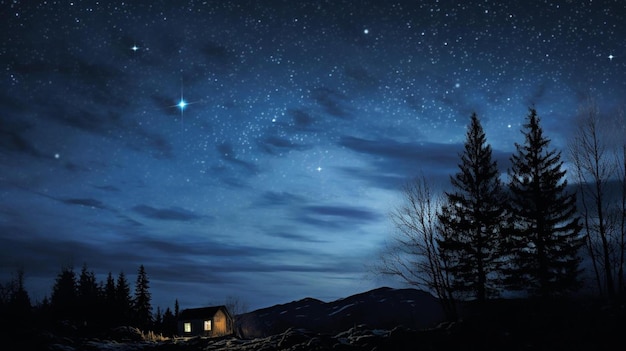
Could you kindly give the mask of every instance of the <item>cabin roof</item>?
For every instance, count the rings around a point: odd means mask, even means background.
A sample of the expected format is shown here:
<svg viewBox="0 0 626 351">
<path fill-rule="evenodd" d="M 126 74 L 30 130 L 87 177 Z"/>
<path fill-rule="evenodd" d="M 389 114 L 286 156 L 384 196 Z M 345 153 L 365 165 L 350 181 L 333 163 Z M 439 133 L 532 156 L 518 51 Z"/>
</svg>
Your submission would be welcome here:
<svg viewBox="0 0 626 351">
<path fill-rule="evenodd" d="M 223 310 L 226 315 L 229 315 L 227 309 L 223 304 L 219 306 L 215 306 L 196 308 L 186 309 L 180 312 L 179 319 L 196 319 L 209 317 L 213 317 L 219 310 Z"/>
</svg>

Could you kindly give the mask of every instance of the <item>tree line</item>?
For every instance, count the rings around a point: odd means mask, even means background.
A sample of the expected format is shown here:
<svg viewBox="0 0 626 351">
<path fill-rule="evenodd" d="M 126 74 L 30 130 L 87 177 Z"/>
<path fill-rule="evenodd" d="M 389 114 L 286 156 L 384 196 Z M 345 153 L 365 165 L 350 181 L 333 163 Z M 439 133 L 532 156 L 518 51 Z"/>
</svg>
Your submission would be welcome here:
<svg viewBox="0 0 626 351">
<path fill-rule="evenodd" d="M 598 294 L 612 302 L 624 297 L 626 289 L 623 270 L 626 239 L 626 144 L 622 137 L 616 141 L 624 144 L 621 155 L 618 148 L 612 149 L 607 135 L 602 135 L 598 109 L 588 107 L 582 111 L 577 131 L 568 148 L 574 179 L 578 181 L 577 192 L 568 187 L 562 152 L 550 146 L 551 140 L 544 135 L 536 109 L 530 108 L 522 130 L 523 142 L 515 143 L 515 151 L 510 157 L 510 167 L 507 171 L 508 181 L 504 181 L 477 114 L 472 114 L 456 174 L 450 176 L 450 190 L 438 193 L 429 180 L 422 176 L 406 184 L 403 190 L 404 203 L 392 211 L 391 217 L 397 232 L 392 245 L 384 254 L 377 269 L 379 273 L 398 276 L 411 285 L 430 291 L 439 299 L 449 319 L 458 319 L 457 301 L 483 302 L 509 293 L 546 300 L 571 296 L 587 283 L 583 278 L 582 259 L 590 259 Z M 609 188 L 609 184 L 621 184 L 616 191 Z"/>
<path fill-rule="evenodd" d="M 143 331 L 150 331 L 167 336 L 174 336 L 177 332 L 177 317 L 179 313 L 178 299 L 175 301 L 173 310 L 168 307 L 163 312 L 158 306 L 154 314 L 151 303 L 150 282 L 144 266 L 139 266 L 133 292 L 124 272 L 120 272 L 116 278 L 109 272 L 105 281 L 97 282 L 95 274 L 84 264 L 78 275 L 72 266 L 63 267 L 56 277 L 50 297 L 45 296 L 41 302 L 33 304 L 25 288 L 23 271 L 19 270 L 12 280 L 0 286 L 0 312 L 2 323 L 2 330 L 20 330 L 41 327 L 48 329 L 63 328 L 63 324 L 68 324 L 82 333 L 97 333 L 112 327 L 125 326 L 137 327 Z"/>
</svg>

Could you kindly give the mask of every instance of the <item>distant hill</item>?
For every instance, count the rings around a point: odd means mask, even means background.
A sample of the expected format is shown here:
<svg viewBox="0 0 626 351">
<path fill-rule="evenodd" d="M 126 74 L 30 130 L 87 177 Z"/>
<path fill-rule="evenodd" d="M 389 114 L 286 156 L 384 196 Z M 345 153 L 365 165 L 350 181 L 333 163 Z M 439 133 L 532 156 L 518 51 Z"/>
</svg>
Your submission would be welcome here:
<svg viewBox="0 0 626 351">
<path fill-rule="evenodd" d="M 359 325 L 364 325 L 368 328 L 375 329 L 391 329 L 398 326 L 404 326 L 408 328 L 419 329 L 432 326 L 444 320 L 444 316 L 437 299 L 427 292 L 414 289 L 396 289 L 383 287 L 327 303 L 313 298 L 308 298 L 257 310 L 240 315 L 237 324 L 237 332 L 241 338 L 254 338 L 265 337 L 281 333 L 290 328 L 296 328 L 318 333 L 331 333 L 347 329 Z"/>
</svg>

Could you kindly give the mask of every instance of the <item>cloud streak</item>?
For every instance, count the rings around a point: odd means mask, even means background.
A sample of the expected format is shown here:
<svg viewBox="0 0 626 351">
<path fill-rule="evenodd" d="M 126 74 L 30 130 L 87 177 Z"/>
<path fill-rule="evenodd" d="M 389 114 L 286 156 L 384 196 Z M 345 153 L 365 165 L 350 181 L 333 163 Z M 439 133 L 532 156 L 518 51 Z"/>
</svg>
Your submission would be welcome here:
<svg viewBox="0 0 626 351">
<path fill-rule="evenodd" d="M 402 184 L 417 174 L 424 174 L 438 182 L 458 172 L 459 157 L 463 150 L 463 144 L 458 143 L 452 144 L 425 142 L 401 142 L 390 139 L 368 139 L 349 136 L 343 136 L 337 144 L 364 156 L 368 163 L 368 169 L 352 167 L 340 167 L 341 171 L 353 177 L 367 181 L 372 186 L 398 190 Z M 506 172 L 511 154 L 497 150 L 492 150 L 493 157 L 502 172 Z"/>
<path fill-rule="evenodd" d="M 190 211 L 180 208 L 175 207 L 165 208 L 156 208 L 146 205 L 138 205 L 134 207 L 133 206 L 132 210 L 146 218 L 167 221 L 190 221 L 197 220 L 203 217 L 197 215 Z"/>
</svg>

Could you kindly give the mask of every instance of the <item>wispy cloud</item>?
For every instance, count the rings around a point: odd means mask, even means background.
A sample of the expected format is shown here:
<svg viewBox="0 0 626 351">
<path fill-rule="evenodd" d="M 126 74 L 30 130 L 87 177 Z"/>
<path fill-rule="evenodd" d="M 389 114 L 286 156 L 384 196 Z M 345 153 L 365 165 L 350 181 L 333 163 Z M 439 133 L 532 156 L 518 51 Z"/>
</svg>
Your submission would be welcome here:
<svg viewBox="0 0 626 351">
<path fill-rule="evenodd" d="M 75 205 L 85 206 L 87 207 L 104 209 L 107 207 L 100 201 L 95 199 L 89 198 L 71 198 L 67 199 L 62 199 L 61 201 L 66 204 Z"/>
<path fill-rule="evenodd" d="M 368 209 L 349 206 L 315 206 L 305 206 L 298 208 L 297 213 L 294 219 L 298 222 L 322 229 L 344 229 L 353 228 L 380 219 L 379 214 Z"/>
<path fill-rule="evenodd" d="M 37 149 L 34 144 L 25 137 L 18 131 L 4 129 L 0 126 L 0 148 L 8 152 L 13 152 L 20 153 L 31 156 L 37 158 L 45 158 L 44 154 Z"/>
<path fill-rule="evenodd" d="M 403 183 L 419 174 L 423 174 L 439 181 L 443 179 L 447 180 L 449 176 L 457 172 L 461 154 L 463 150 L 463 144 L 459 143 L 403 142 L 390 139 L 369 139 L 345 136 L 339 140 L 338 145 L 363 155 L 368 164 L 367 168 L 345 167 L 339 168 L 345 173 L 351 176 L 365 180 L 373 186 L 398 190 Z M 505 172 L 509 164 L 509 153 L 493 149 L 492 154 L 501 171 Z"/>
<path fill-rule="evenodd" d="M 138 205 L 132 208 L 133 211 L 147 218 L 160 220 L 173 221 L 190 221 L 199 219 L 202 217 L 197 215 L 190 211 L 180 208 L 176 207 L 164 208 L 156 208 L 146 205 Z"/>
<path fill-rule="evenodd" d="M 247 174 L 256 174 L 259 170 L 256 164 L 241 159 L 237 156 L 232 144 L 227 142 L 224 142 L 216 146 L 220 159 L 224 160 L 230 164 L 235 166 L 248 172 Z"/>
<path fill-rule="evenodd" d="M 334 117 L 342 119 L 351 119 L 353 116 L 349 109 L 348 98 L 347 96 L 333 89 L 323 87 L 312 90 L 311 96 L 322 108 L 324 112 Z"/>
<path fill-rule="evenodd" d="M 307 201 L 304 197 L 287 192 L 265 191 L 267 192 L 262 193 L 258 200 L 256 201 L 254 205 L 259 207 L 278 206 L 295 206 L 304 204 Z"/>
<path fill-rule="evenodd" d="M 285 155 L 293 150 L 298 151 L 302 151 L 310 148 L 311 146 L 295 143 L 286 138 L 275 136 L 268 136 L 258 140 L 258 144 L 261 150 L 269 154 L 274 155 Z"/>
</svg>

